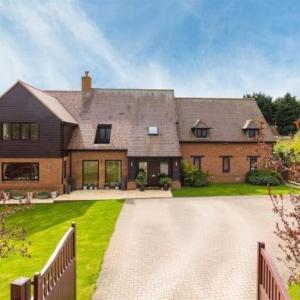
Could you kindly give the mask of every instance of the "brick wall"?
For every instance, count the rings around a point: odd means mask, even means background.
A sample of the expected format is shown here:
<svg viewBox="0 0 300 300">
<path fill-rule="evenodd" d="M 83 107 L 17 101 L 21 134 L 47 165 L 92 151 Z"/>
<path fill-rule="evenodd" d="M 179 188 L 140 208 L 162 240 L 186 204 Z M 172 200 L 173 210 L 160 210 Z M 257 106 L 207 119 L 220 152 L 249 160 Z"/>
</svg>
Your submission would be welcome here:
<svg viewBox="0 0 300 300">
<path fill-rule="evenodd" d="M 1 167 L 0 186 L 0 190 L 10 189 L 14 191 L 25 191 L 29 189 L 36 191 L 57 191 L 62 194 L 63 190 L 62 177 L 62 158 L 0 158 Z M 2 162 L 30 162 L 39 163 L 39 181 L 2 181 Z"/>
<path fill-rule="evenodd" d="M 208 171 L 213 177 L 213 182 L 242 182 L 245 178 L 245 174 L 249 171 L 250 163 L 248 156 L 259 156 L 258 145 L 255 143 L 252 144 L 232 143 L 181 143 L 181 150 L 183 159 L 186 159 L 193 163 L 193 156 L 203 156 L 201 161 L 202 171 Z M 222 168 L 222 158 L 219 156 L 232 156 L 230 159 L 230 173 L 223 173 Z"/>
<path fill-rule="evenodd" d="M 128 171 L 128 166 L 127 155 L 126 151 L 72 151 L 71 156 L 71 176 L 75 179 L 75 183 L 76 189 L 82 189 L 82 160 L 99 160 L 99 188 L 102 189 L 104 188 L 105 178 L 105 160 L 121 160 L 121 176 L 127 176 Z"/>
</svg>

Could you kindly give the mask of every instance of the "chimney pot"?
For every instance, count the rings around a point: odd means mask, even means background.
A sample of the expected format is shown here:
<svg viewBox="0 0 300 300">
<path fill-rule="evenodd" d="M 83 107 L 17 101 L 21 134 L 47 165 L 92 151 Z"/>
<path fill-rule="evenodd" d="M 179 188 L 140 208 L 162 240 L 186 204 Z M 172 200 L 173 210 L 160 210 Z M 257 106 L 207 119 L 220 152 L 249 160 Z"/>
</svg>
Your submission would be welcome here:
<svg viewBox="0 0 300 300">
<path fill-rule="evenodd" d="M 91 90 L 92 86 L 92 79 L 89 75 L 89 71 L 85 71 L 85 76 L 82 76 L 81 81 L 82 79 L 82 90 L 83 92 L 87 92 Z"/>
</svg>

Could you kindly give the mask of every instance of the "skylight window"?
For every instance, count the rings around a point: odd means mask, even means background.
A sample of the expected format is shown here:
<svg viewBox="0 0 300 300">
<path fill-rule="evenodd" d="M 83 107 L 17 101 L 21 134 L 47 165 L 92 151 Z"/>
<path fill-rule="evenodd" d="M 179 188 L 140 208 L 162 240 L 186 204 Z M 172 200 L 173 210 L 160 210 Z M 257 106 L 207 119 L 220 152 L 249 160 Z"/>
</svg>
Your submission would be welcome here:
<svg viewBox="0 0 300 300">
<path fill-rule="evenodd" d="M 149 126 L 148 129 L 148 135 L 158 135 L 159 134 L 159 130 L 158 127 L 154 126 Z"/>
</svg>

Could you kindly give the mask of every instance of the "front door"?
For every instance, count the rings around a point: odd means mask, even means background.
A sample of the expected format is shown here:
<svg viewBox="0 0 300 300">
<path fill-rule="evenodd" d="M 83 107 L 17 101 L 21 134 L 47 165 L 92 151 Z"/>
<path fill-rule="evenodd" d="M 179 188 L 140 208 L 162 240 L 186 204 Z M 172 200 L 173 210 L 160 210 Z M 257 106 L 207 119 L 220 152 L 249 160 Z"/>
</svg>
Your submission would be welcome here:
<svg viewBox="0 0 300 300">
<path fill-rule="evenodd" d="M 148 164 L 148 186 L 158 186 L 159 184 L 160 165 L 159 161 L 149 161 Z"/>
</svg>

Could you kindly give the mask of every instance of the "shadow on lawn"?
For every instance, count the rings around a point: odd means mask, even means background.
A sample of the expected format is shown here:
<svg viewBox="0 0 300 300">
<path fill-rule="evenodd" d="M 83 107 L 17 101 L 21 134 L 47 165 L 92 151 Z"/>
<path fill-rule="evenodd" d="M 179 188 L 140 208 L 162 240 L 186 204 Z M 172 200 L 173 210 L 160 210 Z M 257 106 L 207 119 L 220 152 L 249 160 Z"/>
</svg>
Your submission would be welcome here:
<svg viewBox="0 0 300 300">
<path fill-rule="evenodd" d="M 71 222 L 75 219 L 85 214 L 88 208 L 90 208 L 96 201 L 87 201 L 85 202 L 73 202 L 65 203 L 43 204 L 35 204 L 31 207 L 22 209 L 8 219 L 8 225 L 13 223 L 14 225 L 24 227 L 29 235 L 33 234 L 64 222 L 68 220 Z"/>
</svg>

